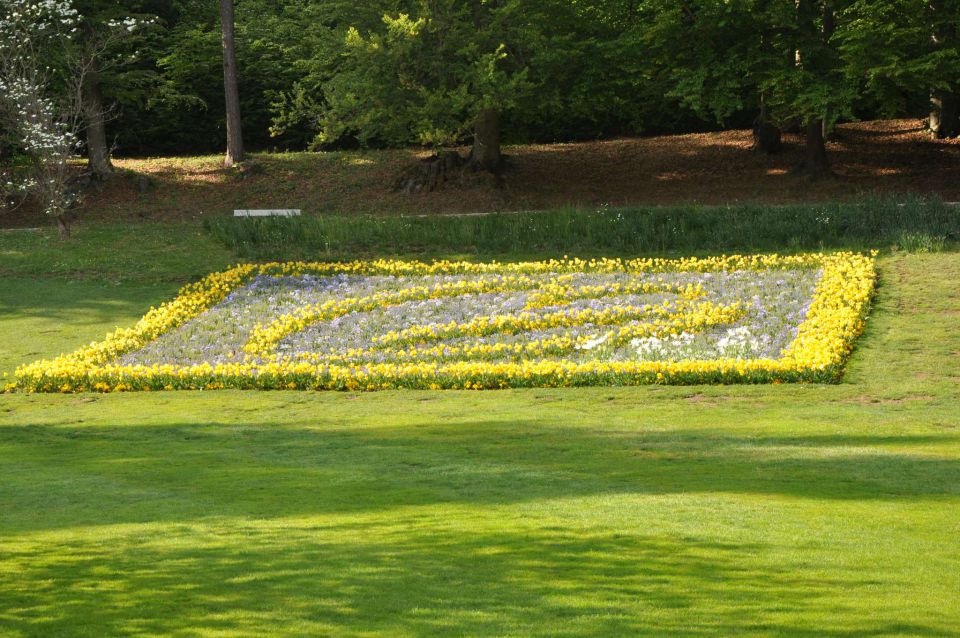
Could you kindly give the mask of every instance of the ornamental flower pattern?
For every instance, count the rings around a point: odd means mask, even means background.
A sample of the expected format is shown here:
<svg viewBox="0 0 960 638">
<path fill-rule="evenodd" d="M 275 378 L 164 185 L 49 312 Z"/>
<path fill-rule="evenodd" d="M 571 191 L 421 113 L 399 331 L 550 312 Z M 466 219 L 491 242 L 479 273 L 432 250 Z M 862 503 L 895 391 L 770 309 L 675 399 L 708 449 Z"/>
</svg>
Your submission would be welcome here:
<svg viewBox="0 0 960 638">
<path fill-rule="evenodd" d="M 701 259 L 570 259 L 514 263 L 363 261 L 343 263 L 243 264 L 185 287 L 176 299 L 150 311 L 134 328 L 121 329 L 75 353 L 20 367 L 9 389 L 59 392 L 239 388 L 288 389 L 485 388 L 666 383 L 836 382 L 865 320 L 876 276 L 873 257 L 850 253 L 831 254 L 731 256 Z"/>
</svg>

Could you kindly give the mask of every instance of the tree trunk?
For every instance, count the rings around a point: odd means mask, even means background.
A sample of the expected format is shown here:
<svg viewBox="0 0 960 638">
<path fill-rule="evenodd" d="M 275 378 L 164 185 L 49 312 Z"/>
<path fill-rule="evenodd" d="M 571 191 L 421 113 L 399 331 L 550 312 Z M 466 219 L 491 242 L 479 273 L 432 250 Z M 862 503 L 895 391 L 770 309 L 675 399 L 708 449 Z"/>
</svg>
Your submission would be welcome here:
<svg viewBox="0 0 960 638">
<path fill-rule="evenodd" d="M 771 122 L 767 114 L 766 106 L 762 103 L 760 112 L 754 121 L 753 132 L 753 150 L 761 153 L 770 154 L 776 153 L 780 151 L 782 145 L 780 128 Z"/>
<path fill-rule="evenodd" d="M 60 239 L 65 239 L 69 238 L 71 234 L 70 229 L 69 221 L 66 214 L 61 214 L 56 216 L 56 220 Z"/>
<path fill-rule="evenodd" d="M 226 114 L 227 149 L 224 164 L 227 168 L 244 160 L 244 153 L 241 126 L 241 119 L 239 97 L 237 82 L 237 69 L 235 51 L 234 18 L 234 9 L 233 0 L 220 0 L 220 6 L 222 33 L 223 65 Z"/>
<path fill-rule="evenodd" d="M 947 91 L 933 91 L 931 95 L 931 109 L 929 121 L 930 130 L 936 138 L 941 139 L 960 136 L 960 95 Z"/>
<path fill-rule="evenodd" d="M 479 114 L 474 124 L 474 136 L 470 162 L 474 167 L 486 170 L 492 173 L 497 173 L 502 165 L 502 159 L 500 147 L 500 135 L 499 114 L 496 109 L 485 108 Z"/>
<path fill-rule="evenodd" d="M 960 135 L 960 88 L 955 83 L 953 91 L 949 90 L 938 89 L 931 91 L 931 106 L 929 118 L 929 128 L 934 137 L 941 139 Z M 933 27 L 932 42 L 935 49 L 940 50 L 954 46 L 957 36 L 957 28 L 955 19 L 951 16 L 944 0 L 929 0 L 928 9 Z M 950 78 L 951 82 L 956 78 Z"/>
<path fill-rule="evenodd" d="M 813 178 L 821 177 L 830 173 L 829 164 L 826 151 L 823 120 L 815 119 L 808 122 L 806 129 L 805 156 L 796 171 Z"/>
<path fill-rule="evenodd" d="M 112 174 L 113 170 L 106 134 L 102 92 L 97 71 L 97 64 L 95 60 L 91 63 L 90 70 L 84 80 L 82 91 L 84 116 L 86 123 L 86 134 L 88 161 L 88 167 L 92 175 L 99 180 L 105 180 Z"/>
</svg>

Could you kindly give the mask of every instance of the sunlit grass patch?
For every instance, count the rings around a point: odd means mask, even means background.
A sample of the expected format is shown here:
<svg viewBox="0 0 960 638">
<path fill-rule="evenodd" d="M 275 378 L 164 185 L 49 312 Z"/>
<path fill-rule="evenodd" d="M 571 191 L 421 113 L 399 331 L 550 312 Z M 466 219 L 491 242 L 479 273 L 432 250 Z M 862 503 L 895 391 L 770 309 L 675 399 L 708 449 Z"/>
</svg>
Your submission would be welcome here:
<svg viewBox="0 0 960 638">
<path fill-rule="evenodd" d="M 766 255 L 679 259 L 569 259 L 511 263 L 430 262 L 380 260 L 336 263 L 280 263 L 240 265 L 185 287 L 176 299 L 150 312 L 133 328 L 120 330 L 75 353 L 20 367 L 13 388 L 38 391 L 143 390 L 226 387 L 312 389 L 461 388 L 808 381 L 827 382 L 838 379 L 867 313 L 875 277 L 874 258 L 852 253 L 790 255 Z"/>
</svg>

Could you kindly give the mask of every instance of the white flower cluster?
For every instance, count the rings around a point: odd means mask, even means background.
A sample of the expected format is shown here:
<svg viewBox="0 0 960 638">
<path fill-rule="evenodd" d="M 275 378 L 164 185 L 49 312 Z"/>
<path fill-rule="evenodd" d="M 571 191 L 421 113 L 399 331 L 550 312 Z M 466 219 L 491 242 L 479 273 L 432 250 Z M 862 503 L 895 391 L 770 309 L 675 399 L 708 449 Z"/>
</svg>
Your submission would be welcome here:
<svg viewBox="0 0 960 638">
<path fill-rule="evenodd" d="M 156 22 L 156 18 L 138 18 L 129 16 L 122 19 L 111 19 L 106 21 L 106 26 L 114 30 L 124 31 L 131 33 L 142 27 L 154 24 Z"/>
<path fill-rule="evenodd" d="M 685 332 L 669 337 L 658 337 L 654 336 L 632 340 L 630 344 L 635 350 L 640 360 L 651 361 L 669 359 L 673 360 L 722 358 L 733 359 L 753 359 L 768 351 L 772 343 L 770 335 L 765 333 L 757 334 L 747 324 L 730 328 L 723 332 L 714 340 L 705 338 L 701 335 Z"/>
<path fill-rule="evenodd" d="M 726 334 L 718 340 L 716 346 L 721 355 L 730 358 L 748 358 L 761 349 L 769 338 L 765 336 L 759 337 L 754 336 L 752 332 L 748 326 L 741 326 L 729 329 Z"/>
<path fill-rule="evenodd" d="M 43 52 L 50 43 L 60 43 L 75 31 L 79 16 L 69 0 L 0 0 L 0 121 L 0 126 L 11 141 L 34 160 L 34 175 L 18 174 L 6 176 L 0 184 L 6 193 L 32 193 L 42 202 L 46 213 L 59 218 L 69 205 L 70 196 L 67 187 L 69 174 L 67 162 L 74 153 L 78 140 L 72 130 L 71 121 L 53 98 L 51 72 L 44 60 Z"/>
<path fill-rule="evenodd" d="M 18 121 L 16 132 L 20 145 L 32 154 L 39 156 L 69 152 L 76 144 L 76 137 L 58 119 L 53 101 L 42 94 L 37 86 L 26 77 L 17 77 L 6 80 L 0 76 L 0 95 L 4 96 L 7 104 L 14 107 Z"/>
<path fill-rule="evenodd" d="M 579 350 L 593 350 L 607 341 L 613 334 L 613 332 L 609 332 L 591 339 L 575 347 Z"/>
<path fill-rule="evenodd" d="M 631 340 L 630 345 L 635 348 L 639 356 L 640 360 L 659 360 L 665 358 L 666 354 L 671 351 L 676 351 L 684 348 L 690 346 L 696 335 L 686 332 L 682 332 L 679 334 L 662 338 L 654 336 L 635 339 Z"/>
<path fill-rule="evenodd" d="M 75 31 L 79 15 L 69 0 L 0 0 L 0 41 L 16 38 L 46 36 L 65 31 Z"/>
<path fill-rule="evenodd" d="M 13 198 L 22 195 L 28 194 L 38 186 L 38 182 L 33 177 L 25 176 L 14 181 L 8 179 L 0 182 L 0 197 L 7 198 Z"/>
</svg>

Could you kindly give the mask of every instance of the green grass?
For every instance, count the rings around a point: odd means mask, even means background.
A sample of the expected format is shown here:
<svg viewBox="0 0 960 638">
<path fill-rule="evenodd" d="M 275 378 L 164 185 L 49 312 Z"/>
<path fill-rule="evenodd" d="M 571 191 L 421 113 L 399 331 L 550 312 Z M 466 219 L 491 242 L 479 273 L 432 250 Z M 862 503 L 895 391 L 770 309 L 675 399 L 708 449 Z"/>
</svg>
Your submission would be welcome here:
<svg viewBox="0 0 960 638">
<path fill-rule="evenodd" d="M 225 247 L 213 240 L 196 225 L 153 224 L 149 223 L 125 224 L 94 224 L 75 225 L 72 239 L 60 240 L 54 227 L 35 230 L 0 230 L 0 276 L 40 278 L 65 277 L 112 282 L 132 282 L 147 283 L 196 280 L 210 272 L 227 267 L 235 258 Z"/>
<path fill-rule="evenodd" d="M 183 392 L 106 395 L 0 395 L 0 635 L 5 636 L 629 636 L 960 636 L 960 331 L 956 330 L 960 299 L 960 253 L 885 253 L 876 305 L 843 383 L 829 386 L 738 386 L 601 388 L 480 392 L 383 392 L 367 394 L 291 392 Z M 209 258 L 213 269 L 230 260 L 210 238 L 191 234 L 166 252 L 150 229 L 141 243 L 115 243 L 118 253 L 81 268 L 110 230 L 90 228 L 59 248 L 60 264 L 41 276 L 39 259 L 9 257 L 27 241 L 0 236 L 0 370 L 79 345 L 135 318 L 165 298 Z M 140 262 L 144 253 L 162 260 L 128 276 L 122 264 Z"/>
<path fill-rule="evenodd" d="M 311 259 L 346 259 L 370 253 L 427 254 L 462 252 L 479 255 L 555 256 L 559 254 L 594 255 L 659 255 L 835 249 L 858 249 L 898 246 L 909 250 L 935 252 L 960 239 L 960 209 L 935 199 L 870 199 L 853 202 L 810 205 L 711 207 L 685 206 L 680 207 L 575 209 L 540 212 L 463 216 L 308 216 L 293 218 L 207 218 L 203 225 L 226 246 L 244 258 L 286 260 Z"/>
</svg>

